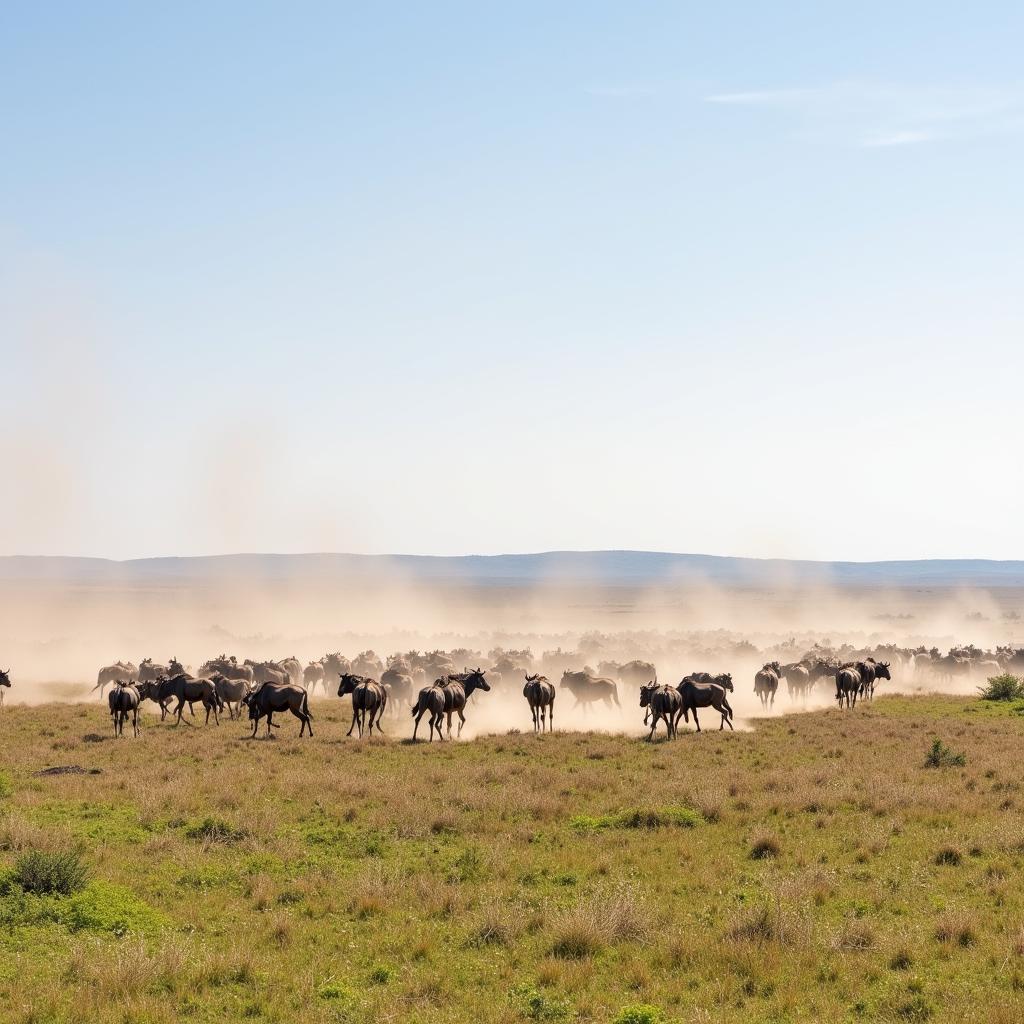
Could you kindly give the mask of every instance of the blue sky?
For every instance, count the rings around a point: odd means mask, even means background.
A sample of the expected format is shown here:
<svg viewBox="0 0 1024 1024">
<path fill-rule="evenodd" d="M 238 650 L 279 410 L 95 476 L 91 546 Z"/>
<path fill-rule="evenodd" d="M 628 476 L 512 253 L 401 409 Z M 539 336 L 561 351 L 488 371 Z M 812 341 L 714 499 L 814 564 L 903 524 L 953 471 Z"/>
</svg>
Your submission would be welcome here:
<svg viewBox="0 0 1024 1024">
<path fill-rule="evenodd" d="M 0 514 L 0 551 L 130 556 L 239 550 L 482 551 L 623 547 L 828 558 L 959 556 L 1020 557 L 1017 383 L 1022 369 L 1024 9 L 1008 4 L 364 4 L 6 4 L 0 12 L 0 351 L 6 425 L 0 447 L 7 496 Z"/>
</svg>

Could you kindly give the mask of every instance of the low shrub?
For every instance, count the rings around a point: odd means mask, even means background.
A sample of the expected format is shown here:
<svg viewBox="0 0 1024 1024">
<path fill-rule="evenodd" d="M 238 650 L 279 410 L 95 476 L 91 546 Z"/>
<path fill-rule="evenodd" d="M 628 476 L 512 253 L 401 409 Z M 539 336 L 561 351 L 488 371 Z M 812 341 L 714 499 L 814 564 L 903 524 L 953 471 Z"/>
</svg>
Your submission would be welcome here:
<svg viewBox="0 0 1024 1024">
<path fill-rule="evenodd" d="M 61 913 L 62 920 L 72 931 L 85 930 L 110 933 L 119 936 L 132 932 L 151 932 L 164 923 L 163 916 L 130 890 L 117 885 L 96 881 L 71 898 L 66 908 Z"/>
<path fill-rule="evenodd" d="M 962 767 L 966 765 L 966 756 L 964 752 L 955 753 L 937 737 L 933 741 L 932 747 L 926 756 L 925 767 Z"/>
<path fill-rule="evenodd" d="M 1024 697 L 1024 680 L 1008 673 L 1003 674 L 989 678 L 984 686 L 977 688 L 982 699 L 992 701 L 1012 701 Z"/>
<path fill-rule="evenodd" d="M 81 849 L 59 851 L 30 850 L 21 854 L 16 861 L 9 880 L 26 892 L 41 895 L 70 895 L 79 891 L 86 885 L 88 870 L 82 859 Z"/>
</svg>

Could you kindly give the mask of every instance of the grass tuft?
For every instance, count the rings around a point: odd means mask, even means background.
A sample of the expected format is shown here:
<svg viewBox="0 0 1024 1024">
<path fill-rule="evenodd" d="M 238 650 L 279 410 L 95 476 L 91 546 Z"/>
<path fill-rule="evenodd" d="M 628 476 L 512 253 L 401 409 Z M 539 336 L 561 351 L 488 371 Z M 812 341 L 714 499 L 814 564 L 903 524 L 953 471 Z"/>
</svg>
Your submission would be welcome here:
<svg viewBox="0 0 1024 1024">
<path fill-rule="evenodd" d="M 937 737 L 933 740 L 932 747 L 926 756 L 925 767 L 962 767 L 966 765 L 966 756 L 964 752 L 955 753 Z"/>
<path fill-rule="evenodd" d="M 41 895 L 71 895 L 83 889 L 88 877 L 88 870 L 82 859 L 82 852 L 78 849 L 59 851 L 49 851 L 34 849 L 22 853 L 16 860 L 10 880 L 25 892 Z"/>
</svg>

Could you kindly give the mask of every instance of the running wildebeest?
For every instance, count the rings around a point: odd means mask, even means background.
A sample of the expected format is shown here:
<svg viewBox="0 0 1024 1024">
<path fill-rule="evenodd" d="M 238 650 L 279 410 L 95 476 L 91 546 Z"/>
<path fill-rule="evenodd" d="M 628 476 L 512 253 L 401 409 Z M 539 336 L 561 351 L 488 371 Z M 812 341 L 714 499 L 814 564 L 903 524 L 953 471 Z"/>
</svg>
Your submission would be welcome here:
<svg viewBox="0 0 1024 1024">
<path fill-rule="evenodd" d="M 546 709 L 550 711 L 548 731 L 553 731 L 553 709 L 556 693 L 554 685 L 550 683 L 547 677 L 537 674 L 532 675 L 526 674 L 523 693 L 529 705 L 533 719 L 534 731 L 544 732 Z"/>
<path fill-rule="evenodd" d="M 703 683 L 713 683 L 723 687 L 727 691 L 734 691 L 733 681 L 730 673 L 722 673 L 713 675 L 706 672 L 693 672 L 684 677 L 684 680 L 688 679 L 694 682 Z"/>
<path fill-rule="evenodd" d="M 241 717 L 241 708 L 243 699 L 250 689 L 250 684 L 245 678 L 230 678 L 217 672 L 211 678 L 222 704 L 227 707 L 230 720 Z"/>
<path fill-rule="evenodd" d="M 424 713 L 429 712 L 428 721 L 430 729 L 430 741 L 432 743 L 435 727 L 439 738 L 443 742 L 442 722 L 445 706 L 445 694 L 441 684 L 443 680 L 436 680 L 434 684 L 421 689 L 412 708 L 412 715 L 415 720 L 413 738 L 415 742 L 419 723 Z"/>
<path fill-rule="evenodd" d="M 385 710 L 388 696 L 386 690 L 377 680 L 349 673 L 340 675 L 340 683 L 337 693 L 340 698 L 351 693 L 353 716 L 347 736 L 351 736 L 352 730 L 358 723 L 358 737 L 362 736 L 367 713 L 369 715 L 369 733 L 371 737 L 375 723 L 380 734 L 384 735 L 379 721 Z"/>
<path fill-rule="evenodd" d="M 117 680 L 108 695 L 108 704 L 114 727 L 115 737 L 122 736 L 124 725 L 130 713 L 132 719 L 134 736 L 139 737 L 138 716 L 140 697 L 138 690 L 131 682 Z"/>
<path fill-rule="evenodd" d="M 412 703 L 414 688 L 414 682 L 409 672 L 397 667 L 388 667 L 380 677 L 380 683 L 386 690 L 389 696 L 389 703 L 396 714 L 403 705 Z"/>
<path fill-rule="evenodd" d="M 676 737 L 676 722 L 683 708 L 681 693 L 667 685 L 659 685 L 656 680 L 640 686 L 640 707 L 649 708 L 652 716 L 651 725 L 648 741 L 652 741 L 658 722 L 664 720 L 667 732 L 667 738 L 671 740 Z M 645 725 L 648 720 L 645 714 Z"/>
<path fill-rule="evenodd" d="M 147 699 L 151 700 L 159 706 L 161 713 L 161 722 L 165 719 L 174 697 L 169 696 L 161 700 L 159 694 L 159 682 L 152 680 L 141 681 L 134 683 L 135 687 L 139 694 L 140 702 Z"/>
<path fill-rule="evenodd" d="M 883 678 L 891 680 L 890 667 L 888 662 L 877 662 L 871 657 L 862 662 L 857 662 L 855 667 L 861 677 L 860 694 L 864 699 L 872 699 L 875 686 L 878 679 Z"/>
<path fill-rule="evenodd" d="M 178 703 L 175 709 L 176 725 L 181 724 L 184 705 L 199 700 L 207 711 L 204 724 L 208 724 L 211 710 L 214 714 L 215 724 L 219 725 L 219 711 L 223 709 L 223 704 L 213 680 L 199 679 L 183 674 L 179 674 L 173 677 L 159 680 L 157 688 L 157 700 L 162 704 L 169 697 L 177 698 Z"/>
<path fill-rule="evenodd" d="M 11 688 L 11 682 L 9 676 L 10 669 L 0 671 L 0 707 L 2 707 L 4 702 L 4 688 Z"/>
<path fill-rule="evenodd" d="M 470 696 L 477 690 L 490 691 L 491 687 L 485 678 L 485 672 L 479 668 L 469 671 L 448 675 L 442 683 L 441 688 L 445 696 L 445 712 L 447 727 L 447 736 L 450 740 L 452 717 L 453 712 L 459 715 L 459 721 L 457 736 L 461 736 L 461 730 L 465 723 L 464 711 Z"/>
<path fill-rule="evenodd" d="M 279 727 L 272 720 L 272 714 L 279 712 L 289 711 L 301 721 L 300 738 L 308 727 L 310 737 L 314 736 L 311 721 L 313 716 L 309 709 L 307 692 L 303 687 L 285 683 L 266 683 L 245 696 L 242 702 L 248 709 L 249 718 L 253 725 L 252 738 L 256 736 L 259 720 L 263 717 L 267 717 L 267 735 L 269 739 L 271 727 Z"/>
<path fill-rule="evenodd" d="M 689 722 L 689 713 L 692 712 L 697 731 L 702 732 L 697 713 L 697 708 L 714 707 L 721 715 L 720 732 L 726 724 L 732 729 L 733 711 L 727 700 L 725 688 L 717 683 L 709 682 L 698 682 L 690 678 L 684 678 L 676 688 L 681 698 L 681 712 L 685 721 Z"/>
<path fill-rule="evenodd" d="M 111 665 L 105 666 L 99 670 L 96 684 L 92 690 L 100 689 L 100 699 L 104 696 L 105 687 L 120 681 L 134 682 L 138 680 L 139 674 L 139 668 L 130 662 L 123 662 L 119 660 Z"/>
<path fill-rule="evenodd" d="M 582 704 L 585 708 L 590 704 L 597 701 L 602 701 L 610 708 L 614 706 L 621 707 L 616 682 L 610 679 L 601 677 L 594 677 L 584 671 L 575 672 L 565 671 L 562 676 L 560 685 L 571 693 L 575 700 L 574 709 Z"/>
<path fill-rule="evenodd" d="M 321 662 L 310 662 L 303 670 L 303 683 L 308 692 L 314 693 L 318 684 L 323 685 L 326 694 L 327 688 L 324 667 Z"/>
<path fill-rule="evenodd" d="M 788 696 L 792 700 L 798 698 L 806 700 L 810 684 L 810 671 L 803 663 L 792 663 L 781 667 L 781 676 L 786 679 Z"/>
<path fill-rule="evenodd" d="M 755 675 L 754 691 L 761 701 L 763 709 L 767 709 L 774 704 L 775 695 L 778 688 L 781 672 L 781 668 L 777 660 L 764 665 Z"/>
<path fill-rule="evenodd" d="M 847 708 L 855 707 L 857 697 L 862 684 L 861 676 L 853 664 L 843 666 L 836 670 L 835 678 L 836 684 L 836 698 L 842 708 L 844 700 Z"/>
</svg>

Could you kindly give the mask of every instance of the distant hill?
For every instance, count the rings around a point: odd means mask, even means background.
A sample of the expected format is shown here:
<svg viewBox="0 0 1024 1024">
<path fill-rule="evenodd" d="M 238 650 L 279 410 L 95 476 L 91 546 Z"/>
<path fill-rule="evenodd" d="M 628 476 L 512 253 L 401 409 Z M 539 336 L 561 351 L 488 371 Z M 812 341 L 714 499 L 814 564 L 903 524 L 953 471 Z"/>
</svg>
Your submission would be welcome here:
<svg viewBox="0 0 1024 1024">
<path fill-rule="evenodd" d="M 94 558 L 23 556 L 0 556 L 0 582 L 144 585 L 168 586 L 237 581 L 305 580 L 343 583 L 347 581 L 403 582 L 424 584 L 453 583 L 483 586 L 526 586 L 543 583 L 555 583 L 621 586 L 714 584 L 719 586 L 768 588 L 800 586 L 880 587 L 1024 587 L 1024 562 L 959 559 L 858 562 L 824 562 L 636 551 L 552 552 L 534 554 L 443 556 L 326 554 L 251 554 L 155 558 L 119 561 Z"/>
</svg>

